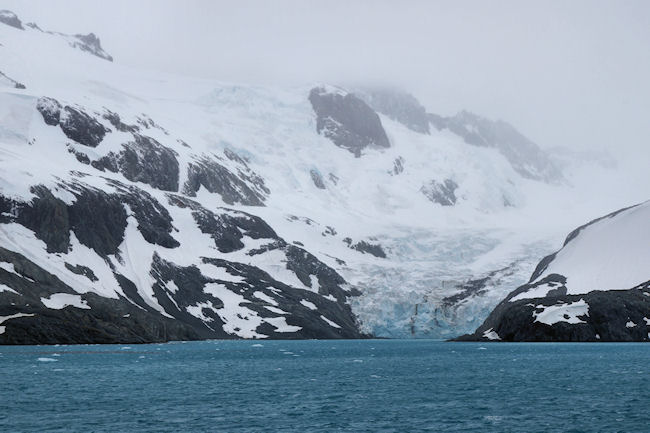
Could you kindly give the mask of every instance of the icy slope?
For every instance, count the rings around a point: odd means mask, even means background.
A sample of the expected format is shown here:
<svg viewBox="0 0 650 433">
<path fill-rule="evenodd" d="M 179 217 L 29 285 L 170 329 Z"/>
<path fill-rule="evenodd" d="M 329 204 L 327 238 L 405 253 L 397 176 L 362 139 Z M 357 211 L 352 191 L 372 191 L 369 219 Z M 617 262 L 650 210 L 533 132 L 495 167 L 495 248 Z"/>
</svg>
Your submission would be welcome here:
<svg viewBox="0 0 650 433">
<path fill-rule="evenodd" d="M 10 327 L 61 320 L 61 313 L 101 323 L 103 340 L 226 337 L 359 337 L 362 331 L 384 336 L 447 336 L 474 329 L 510 287 L 524 283 L 532 259 L 548 253 L 551 244 L 578 216 L 538 217 L 546 197 L 556 196 L 568 188 L 522 172 L 539 173 L 553 164 L 539 147 L 520 135 L 502 145 L 498 136 L 485 146 L 474 145 L 452 127 L 429 127 L 421 122 L 431 117 L 415 98 L 391 91 L 353 91 L 321 83 L 285 88 L 230 84 L 133 69 L 108 60 L 97 39 L 87 37 L 88 50 L 70 43 L 72 39 L 25 24 L 21 29 L 0 23 L 0 71 L 26 87 L 18 90 L 12 81 L 0 80 L 0 192 L 1 196 L 0 245 L 5 249 L 0 282 L 10 289 L 0 292 L 1 315 L 33 314 L 8 321 L 5 338 L 13 338 Z M 73 331 L 48 324 L 47 336 L 22 335 L 23 341 L 58 341 L 66 332 L 78 339 L 94 340 L 80 328 Z M 62 309 L 49 308 L 57 294 L 81 296 Z M 157 325 L 147 329 L 130 324 L 134 317 Z M 542 223 L 530 231 L 531 217 Z M 120 332 L 109 330 L 118 319 Z M 566 196 L 557 202 L 571 204 Z"/>
<path fill-rule="evenodd" d="M 623 209 L 588 223 L 569 234 L 562 249 L 542 260 L 528 283 L 520 287 L 505 298 L 471 338 L 481 338 L 506 340 L 613 341 L 645 341 L 650 339 L 650 201 Z"/>
</svg>

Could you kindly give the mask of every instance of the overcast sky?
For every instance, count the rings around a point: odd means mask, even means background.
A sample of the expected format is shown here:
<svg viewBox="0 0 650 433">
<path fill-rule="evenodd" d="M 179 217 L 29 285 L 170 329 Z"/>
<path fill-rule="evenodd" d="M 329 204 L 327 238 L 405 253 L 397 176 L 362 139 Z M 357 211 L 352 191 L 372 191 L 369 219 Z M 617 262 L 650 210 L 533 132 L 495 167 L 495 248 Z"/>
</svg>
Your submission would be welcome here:
<svg viewBox="0 0 650 433">
<path fill-rule="evenodd" d="M 542 146 L 570 145 L 576 147 L 640 152 L 650 162 L 650 1 L 377 1 L 331 1 L 95 0 L 0 0 L 0 7 L 15 11 L 25 21 L 36 21 L 42 28 L 70 33 L 96 33 L 115 62 L 226 81 L 301 84 L 314 81 L 339 82 L 379 82 L 400 86 L 414 93 L 430 111 L 448 115 L 465 108 L 490 117 L 509 121 Z"/>
</svg>

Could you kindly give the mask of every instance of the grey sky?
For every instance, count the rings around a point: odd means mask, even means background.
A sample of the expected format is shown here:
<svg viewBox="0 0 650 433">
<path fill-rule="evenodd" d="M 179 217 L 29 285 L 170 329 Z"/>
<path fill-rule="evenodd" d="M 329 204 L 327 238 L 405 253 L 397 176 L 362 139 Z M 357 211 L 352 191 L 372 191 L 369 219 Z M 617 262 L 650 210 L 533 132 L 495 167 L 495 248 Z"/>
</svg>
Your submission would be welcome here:
<svg viewBox="0 0 650 433">
<path fill-rule="evenodd" d="M 542 146 L 569 145 L 580 148 L 607 148 L 614 151 L 634 152 L 650 161 L 650 1 L 642 1 L 318 1 L 99 0 L 1 0 L 1 8 L 13 9 L 24 21 L 35 21 L 44 28 L 72 33 L 95 32 L 116 62 L 227 81 L 300 84 L 313 81 L 342 82 L 381 82 L 401 86 L 414 93 L 431 111 L 449 115 L 463 108 L 509 121 Z"/>
</svg>

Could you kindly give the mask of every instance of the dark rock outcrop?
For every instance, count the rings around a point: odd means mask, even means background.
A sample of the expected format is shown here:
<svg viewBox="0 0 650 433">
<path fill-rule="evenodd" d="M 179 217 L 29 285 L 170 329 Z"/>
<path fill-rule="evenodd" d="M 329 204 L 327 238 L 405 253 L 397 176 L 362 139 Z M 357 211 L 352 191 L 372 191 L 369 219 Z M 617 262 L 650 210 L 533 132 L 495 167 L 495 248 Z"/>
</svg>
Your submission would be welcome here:
<svg viewBox="0 0 650 433">
<path fill-rule="evenodd" d="M 71 204 L 67 204 L 54 196 L 50 190 L 43 186 L 34 186 L 32 191 L 36 197 L 29 202 L 16 201 L 0 195 L 0 210 L 12 216 L 0 222 L 16 222 L 31 230 L 46 244 L 48 253 L 67 253 L 70 246 L 70 232 L 72 231 L 82 244 L 95 250 L 99 255 L 104 256 L 116 253 L 122 241 L 127 222 L 127 216 L 119 197 L 89 186 L 77 185 L 73 187 L 61 185 L 75 195 L 75 201 Z"/>
<path fill-rule="evenodd" d="M 426 134 L 430 134 L 429 118 L 425 109 L 414 96 L 406 92 L 395 89 L 383 88 L 376 88 L 372 89 L 363 89 L 359 94 L 373 109 L 402 124 L 413 131 Z"/>
<path fill-rule="evenodd" d="M 36 107 L 43 117 L 44 121 L 47 125 L 54 126 L 59 125 L 61 129 L 68 138 L 80 144 L 91 147 L 96 147 L 100 144 L 104 137 L 110 130 L 105 127 L 93 117 L 89 115 L 79 108 L 68 106 L 63 107 L 57 100 L 47 97 L 41 97 L 37 102 Z"/>
<path fill-rule="evenodd" d="M 24 30 L 21 20 L 18 18 L 16 14 L 8 10 L 0 10 L 0 22 L 15 28 L 22 30 Z"/>
<path fill-rule="evenodd" d="M 38 99 L 36 107 L 41 114 L 46 124 L 51 126 L 55 126 L 59 124 L 61 113 L 62 107 L 60 103 L 56 100 L 52 98 L 46 97 L 42 97 Z"/>
<path fill-rule="evenodd" d="M 42 186 L 36 186 L 31 189 L 35 197 L 30 203 L 14 201 L 3 196 L 4 207 L 9 209 L 14 221 L 33 231 L 37 238 L 45 242 L 48 253 L 64 253 L 68 251 L 71 225 L 68 207 L 63 201 L 57 198 L 46 188 Z"/>
<path fill-rule="evenodd" d="M 91 164 L 101 170 L 106 169 L 110 171 L 122 173 L 126 179 L 135 182 L 142 182 L 164 191 L 177 191 L 179 186 L 179 164 L 176 158 L 177 153 L 171 149 L 164 146 L 154 139 L 137 133 L 133 134 L 135 141 L 122 144 L 123 150 L 116 154 L 112 152 Z"/>
<path fill-rule="evenodd" d="M 348 245 L 349 249 L 350 248 L 365 254 L 367 253 L 379 258 L 386 258 L 386 254 L 380 244 L 375 244 L 365 241 L 360 241 L 356 243 L 353 243 L 352 238 L 347 237 L 342 240 Z"/>
<path fill-rule="evenodd" d="M 389 173 L 392 175 L 398 175 L 402 173 L 403 173 L 404 169 L 405 160 L 403 157 L 399 156 L 399 157 L 395 159 L 393 164 L 393 168 Z"/>
<path fill-rule="evenodd" d="M 124 232 L 127 225 L 127 215 L 119 196 L 97 189 L 87 187 L 77 193 L 76 200 L 68 209 L 68 216 L 70 224 L 70 228 L 75 234 L 80 243 L 94 250 L 101 256 L 105 257 L 113 254 L 117 254 L 124 237 Z"/>
<path fill-rule="evenodd" d="M 321 175 L 317 170 L 313 169 L 311 170 L 310 171 L 310 175 L 313 182 L 316 187 L 320 189 L 326 189 L 326 188 L 325 184 Z"/>
<path fill-rule="evenodd" d="M 310 91 L 309 99 L 316 116 L 316 122 L 317 132 L 332 140 L 336 145 L 352 152 L 356 157 L 360 156 L 363 149 L 371 146 L 383 148 L 390 148 L 390 143 L 381 123 L 379 116 L 363 101 L 352 93 L 329 92 L 326 88 L 315 88 Z"/>
<path fill-rule="evenodd" d="M 169 248 L 174 248 L 180 245 L 179 243 L 171 234 L 174 228 L 172 219 L 166 208 L 147 192 L 134 186 L 128 186 L 122 183 L 115 181 L 107 182 L 117 190 L 117 194 L 122 202 L 129 207 L 138 223 L 138 229 L 147 242 Z"/>
<path fill-rule="evenodd" d="M 614 218 L 627 211 L 644 211 L 643 204 L 619 210 L 580 227 L 569 234 L 561 250 L 542 259 L 536 267 L 529 281 L 513 291 L 496 307 L 480 327 L 472 334 L 459 337 L 460 341 L 480 341 L 489 340 L 512 341 L 650 341 L 650 280 L 624 290 L 618 288 L 607 290 L 599 286 L 588 292 L 583 286 L 578 291 L 569 289 L 572 277 L 549 271 L 549 266 L 557 260 L 562 260 L 566 256 L 560 253 L 578 239 L 587 228 L 609 218 Z M 605 248 L 614 248 L 619 255 L 626 251 L 610 239 L 621 231 L 620 224 L 629 225 L 629 218 L 619 222 L 612 222 L 590 232 L 590 249 L 601 239 Z M 603 262 L 588 263 L 592 256 L 591 251 L 582 257 L 579 245 L 567 253 L 582 266 L 599 265 Z M 642 218 L 633 221 L 638 225 L 631 228 L 647 230 Z M 632 229 L 626 225 L 623 231 Z"/>
<path fill-rule="evenodd" d="M 5 332 L 0 333 L 0 344 L 44 344 L 137 343 L 160 342 L 175 340 L 195 340 L 209 337 L 208 333 L 203 333 L 188 324 L 147 311 L 123 299 L 113 299 L 101 297 L 93 293 L 87 293 L 80 295 L 56 277 L 22 255 L 0 247 L 0 261 L 11 264 L 17 273 L 8 272 L 0 268 L 0 283 L 13 290 L 0 292 L 0 316 L 18 316 L 2 322 Z M 51 309 L 46 307 L 40 299 L 63 293 L 78 296 L 89 308 L 76 308 L 71 306 L 59 309 Z"/>
<path fill-rule="evenodd" d="M 523 135 L 511 125 L 503 121 L 493 121 L 467 111 L 462 111 L 451 117 L 444 117 L 433 114 L 428 115 L 431 123 L 439 130 L 446 129 L 463 138 L 465 142 L 471 145 L 483 147 L 496 148 L 510 163 L 515 171 L 525 178 L 550 182 L 562 181 L 562 173 L 545 152 L 536 144 Z"/>
<path fill-rule="evenodd" d="M 628 290 L 594 291 L 586 294 L 547 296 L 541 299 L 523 299 L 512 302 L 503 300 L 474 334 L 458 337 L 458 341 L 480 341 L 491 340 L 487 335 L 498 336 L 500 341 L 565 341 L 569 342 L 602 341 L 650 341 L 650 312 L 650 281 L 637 288 Z M 587 304 L 586 313 L 576 316 L 573 323 L 568 322 L 572 317 L 565 315 L 562 320 L 550 325 L 539 321 L 535 318 L 548 308 L 576 305 Z"/>
<path fill-rule="evenodd" d="M 245 236 L 254 239 L 264 239 L 279 240 L 277 234 L 265 221 L 258 217 L 244 212 L 227 209 L 221 209 L 227 212 L 217 214 L 205 208 L 198 203 L 180 196 L 168 195 L 169 203 L 174 206 L 191 209 L 193 217 L 202 233 L 210 235 L 219 251 L 223 253 L 228 253 L 242 249 L 245 245 L 242 241 Z"/>
<path fill-rule="evenodd" d="M 104 51 L 101 45 L 99 38 L 93 33 L 86 34 L 88 35 L 77 34 L 73 36 L 74 39 L 70 43 L 71 46 L 98 57 L 113 62 L 113 57 Z"/>
<path fill-rule="evenodd" d="M 209 192 L 219 194 L 226 203 L 231 205 L 237 203 L 253 206 L 264 206 L 265 195 L 264 190 L 268 191 L 261 182 L 261 186 L 265 189 L 255 188 L 256 184 L 253 179 L 252 183 L 245 181 L 252 179 L 241 178 L 225 167 L 214 160 L 207 157 L 204 157 L 189 164 L 187 177 L 187 181 L 183 187 L 183 192 L 190 196 L 195 196 L 197 191 L 203 186 Z"/>
<path fill-rule="evenodd" d="M 0 83 L 4 80 L 11 84 L 17 89 L 25 89 L 26 87 L 25 85 L 17 81 L 0 71 Z"/>
<path fill-rule="evenodd" d="M 164 308 L 165 314 L 144 297 L 134 282 L 118 272 L 114 275 L 125 296 L 117 299 L 105 298 L 91 292 L 80 293 L 25 257 L 0 247 L 0 262 L 8 262 L 12 268 L 0 267 L 0 282 L 10 290 L 0 291 L 0 316 L 13 316 L 1 325 L 7 328 L 0 336 L 0 344 L 138 343 L 164 341 L 172 339 L 238 338 L 239 328 L 228 327 L 221 314 L 231 296 L 242 296 L 240 306 L 251 313 L 260 324 L 254 331 L 270 338 L 363 338 L 346 299 L 359 293 L 348 287 L 341 276 L 302 248 L 288 245 L 260 218 L 225 208 L 217 214 L 182 196 L 168 194 L 170 204 L 190 209 L 201 230 L 211 234 L 221 252 L 230 252 L 244 247 L 243 238 L 269 239 L 268 247 L 249 254 L 253 255 L 279 249 L 287 255 L 286 265 L 311 291 L 287 286 L 255 266 L 205 256 L 201 262 L 222 268 L 231 276 L 224 280 L 205 276 L 197 266 L 179 266 L 163 259 L 155 253 L 149 275 L 154 279 L 152 289 L 155 302 Z M 56 198 L 49 189 L 41 186 L 34 189 L 35 199 L 27 204 L 0 197 L 0 223 L 15 222 L 31 226 L 54 252 L 66 253 L 70 247 L 70 233 L 74 233 L 81 243 L 93 249 L 110 264 L 112 254 L 121 262 L 119 249 L 127 222 L 126 205 L 138 222 L 138 229 L 148 242 L 170 247 L 172 222 L 165 208 L 143 190 L 114 181 L 107 181 L 116 192 L 108 193 L 80 183 L 59 185 L 76 197 L 70 205 Z M 87 266 L 65 262 L 65 268 L 72 273 L 85 277 L 90 284 L 100 281 L 97 274 Z M 46 306 L 46 300 L 54 295 L 71 297 L 81 304 L 56 307 Z M 224 296 L 211 290 L 211 284 L 225 289 Z M 283 326 L 292 327 L 291 333 L 283 330 Z"/>
<path fill-rule="evenodd" d="M 103 114 L 104 119 L 108 120 L 115 129 L 122 132 L 129 132 L 135 134 L 140 132 L 140 128 L 136 125 L 130 125 L 122 122 L 121 117 L 116 113 L 109 110 L 105 110 L 107 111 Z"/>
<path fill-rule="evenodd" d="M 82 265 L 72 265 L 66 262 L 65 267 L 72 272 L 76 274 L 84 276 L 93 282 L 99 281 L 92 269 Z"/>
<path fill-rule="evenodd" d="M 61 112 L 59 120 L 59 125 L 66 136 L 72 140 L 83 145 L 91 147 L 97 147 L 101 142 L 106 134 L 109 130 L 106 128 L 93 117 L 78 109 L 66 105 Z"/>
<path fill-rule="evenodd" d="M 442 182 L 438 182 L 434 180 L 431 181 L 427 184 L 421 187 L 420 191 L 431 201 L 439 204 L 443 206 L 452 206 L 456 204 L 457 198 L 455 192 L 459 185 L 454 181 L 450 179 L 446 179 Z"/>
</svg>

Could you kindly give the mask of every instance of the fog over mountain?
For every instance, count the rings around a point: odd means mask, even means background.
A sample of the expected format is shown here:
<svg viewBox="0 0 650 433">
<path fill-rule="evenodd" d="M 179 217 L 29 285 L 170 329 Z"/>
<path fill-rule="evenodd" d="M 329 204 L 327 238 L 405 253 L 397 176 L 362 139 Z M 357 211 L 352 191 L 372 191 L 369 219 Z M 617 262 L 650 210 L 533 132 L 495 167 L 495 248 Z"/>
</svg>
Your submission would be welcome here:
<svg viewBox="0 0 650 433">
<path fill-rule="evenodd" d="M 650 3 L 643 1 L 557 1 L 529 2 L 509 1 L 407 2 L 398 7 L 391 1 L 252 1 L 162 0 L 91 2 L 83 0 L 38 1 L 3 0 L 3 7 L 55 31 L 100 34 L 105 48 L 124 64 L 227 81 L 249 83 L 344 82 L 378 82 L 398 85 L 415 94 L 430 110 L 449 115 L 465 109 L 509 121 L 540 145 L 625 152 L 625 157 L 642 150 L 648 160 L 647 138 L 650 134 L 650 89 L 646 77 L 650 75 L 650 55 L 647 48 L 650 40 Z"/>
</svg>

